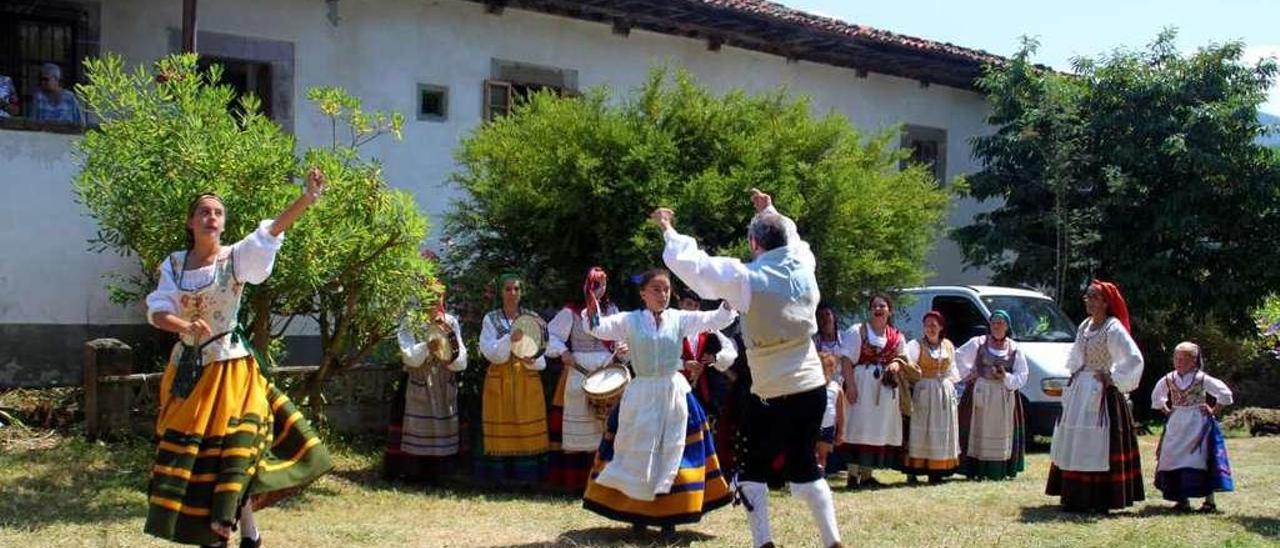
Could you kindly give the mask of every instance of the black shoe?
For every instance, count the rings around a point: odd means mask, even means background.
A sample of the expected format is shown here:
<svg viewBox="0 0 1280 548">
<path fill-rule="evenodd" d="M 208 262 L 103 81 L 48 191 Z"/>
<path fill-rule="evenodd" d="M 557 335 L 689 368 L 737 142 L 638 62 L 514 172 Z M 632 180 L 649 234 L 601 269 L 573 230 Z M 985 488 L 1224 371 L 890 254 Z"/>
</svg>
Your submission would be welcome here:
<svg viewBox="0 0 1280 548">
<path fill-rule="evenodd" d="M 1217 513 L 1217 508 L 1215 503 L 1206 501 L 1202 505 L 1199 509 L 1199 513 Z"/>
<path fill-rule="evenodd" d="M 860 482 L 862 487 L 866 487 L 875 489 L 885 487 L 885 485 L 877 480 L 873 477 L 867 479 Z"/>
<path fill-rule="evenodd" d="M 930 476 L 928 482 L 932 485 L 938 485 L 944 483 L 943 476 Z"/>
<path fill-rule="evenodd" d="M 262 539 L 260 535 L 257 539 L 251 539 L 247 537 L 241 537 L 239 547 L 242 548 L 260 548 L 262 545 Z"/>
<path fill-rule="evenodd" d="M 917 476 L 913 475 L 908 475 L 907 478 L 907 482 L 905 482 L 909 485 L 915 485 L 919 484 L 919 480 Z"/>
</svg>

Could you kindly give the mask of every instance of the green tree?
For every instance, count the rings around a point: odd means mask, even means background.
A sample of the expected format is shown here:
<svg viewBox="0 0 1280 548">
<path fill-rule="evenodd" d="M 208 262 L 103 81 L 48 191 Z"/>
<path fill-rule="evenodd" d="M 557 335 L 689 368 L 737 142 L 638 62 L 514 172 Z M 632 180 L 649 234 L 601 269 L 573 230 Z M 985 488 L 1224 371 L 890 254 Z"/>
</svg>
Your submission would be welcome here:
<svg viewBox="0 0 1280 548">
<path fill-rule="evenodd" d="M 88 110 L 101 120 L 100 126 L 87 132 L 79 150 L 85 166 L 73 182 L 77 196 L 100 226 L 93 249 L 135 256 L 142 267 L 140 276 L 116 276 L 111 285 L 113 298 L 122 303 L 138 300 L 154 287 L 158 265 L 172 251 L 186 247 L 183 226 L 188 203 L 197 193 L 212 191 L 223 196 L 228 208 L 227 243 L 250 232 L 260 220 L 274 217 L 297 193 L 303 166 L 320 166 L 330 182 L 327 194 L 287 235 L 272 276 L 261 286 L 249 286 L 241 319 L 257 347 L 266 351 L 295 317 L 312 317 L 319 327 L 323 355 L 319 369 L 302 387 L 305 395 L 317 396 L 324 381 L 338 371 L 366 359 L 378 343 L 393 334 L 399 318 L 416 303 L 433 303 L 438 296 L 432 266 L 419 259 L 418 248 L 428 229 L 410 194 L 388 188 L 378 163 L 361 157 L 357 147 L 387 133 L 399 138 L 401 115 L 363 111 L 358 100 L 337 88 L 316 88 L 307 95 L 332 125 L 333 143 L 327 147 L 306 149 L 301 160 L 295 156 L 295 140 L 260 112 L 259 101 L 251 95 L 241 98 L 238 108 L 229 109 L 234 91 L 220 82 L 220 66 L 200 72 L 194 55 L 175 55 L 158 60 L 152 73 L 141 67 L 128 73 L 118 55 L 86 62 L 89 83 L 77 89 Z"/>
<path fill-rule="evenodd" d="M 717 96 L 698 84 L 688 73 L 654 69 L 645 84 L 625 98 L 612 98 L 608 89 L 595 89 L 573 100 L 537 93 L 508 116 L 484 125 L 463 141 L 456 155 L 462 168 L 452 178 L 469 193 L 445 217 L 451 282 L 466 299 L 464 315 L 473 319 L 489 305 L 486 282 L 502 270 L 519 270 L 532 280 L 525 298 L 532 306 L 549 307 L 579 296 L 583 274 L 590 265 L 602 265 L 612 273 L 612 295 L 621 301 L 636 301 L 626 277 L 661 263 L 661 239 L 646 219 L 656 206 L 673 207 L 680 231 L 694 235 L 710 252 L 747 258 L 745 227 L 752 214 L 747 190 L 755 186 L 773 194 L 780 210 L 796 219 L 802 235 L 812 244 L 819 262 L 818 275 L 823 297 L 848 306 L 870 291 L 919 283 L 924 279 L 923 259 L 938 234 L 950 197 L 921 166 L 900 170 L 897 129 L 867 137 L 839 115 L 812 116 L 807 100 L 790 98 L 783 89 L 756 96 L 737 91 Z"/>
<path fill-rule="evenodd" d="M 1078 314 L 1078 292 L 1092 275 L 1120 281 L 1140 328 L 1170 341 L 1191 332 L 1196 324 L 1212 317 L 1240 335 L 1253 328 L 1250 313 L 1280 286 L 1280 232 L 1280 166 L 1275 155 L 1254 142 L 1263 131 L 1256 114 L 1277 71 L 1274 61 L 1244 64 L 1241 43 L 1208 46 L 1186 56 L 1176 52 L 1173 31 L 1165 31 L 1144 51 L 1117 51 L 1099 60 L 1078 59 L 1073 75 L 1054 73 L 1029 63 L 1036 44 L 1028 41 L 1008 65 L 990 68 L 979 86 L 988 96 L 994 133 L 974 140 L 975 152 L 985 168 L 969 179 L 973 197 L 1001 200 L 1002 205 L 954 233 L 969 263 L 993 268 L 997 283 L 1047 287 Z"/>
</svg>

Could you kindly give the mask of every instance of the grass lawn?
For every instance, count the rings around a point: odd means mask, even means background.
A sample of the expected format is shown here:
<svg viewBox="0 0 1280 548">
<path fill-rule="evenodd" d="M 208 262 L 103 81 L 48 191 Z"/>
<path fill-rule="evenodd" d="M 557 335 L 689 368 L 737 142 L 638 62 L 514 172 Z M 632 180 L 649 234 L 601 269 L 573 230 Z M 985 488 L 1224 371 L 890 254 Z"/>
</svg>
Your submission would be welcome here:
<svg viewBox="0 0 1280 548">
<path fill-rule="evenodd" d="M 1151 485 L 1155 438 L 1141 439 L 1148 501 L 1109 517 L 1059 513 L 1055 500 L 1042 494 L 1049 461 L 1043 449 L 1030 455 L 1028 471 L 1014 481 L 981 483 L 953 480 L 941 486 L 907 487 L 899 473 L 880 472 L 878 478 L 894 485 L 868 493 L 836 491 L 837 516 L 845 542 L 851 546 L 1135 546 L 1243 546 L 1280 545 L 1280 437 L 1229 439 L 1238 492 L 1219 495 L 1220 514 L 1173 514 Z M 579 500 L 566 497 L 453 489 L 432 490 L 383 482 L 379 477 L 379 447 L 368 444 L 334 444 L 337 469 L 301 495 L 258 514 L 267 546 L 577 546 L 626 544 L 652 546 L 750 546 L 750 537 L 741 507 L 726 507 L 707 516 L 701 524 L 681 528 L 674 541 L 632 534 L 627 525 L 606 520 L 580 508 Z M 105 444 L 52 434 L 19 434 L 0 431 L 0 546 L 167 546 L 141 532 L 145 511 L 145 484 L 152 447 L 141 441 Z M 776 541 L 781 546 L 817 546 L 818 540 L 806 507 L 783 492 L 775 492 L 770 502 Z"/>
</svg>

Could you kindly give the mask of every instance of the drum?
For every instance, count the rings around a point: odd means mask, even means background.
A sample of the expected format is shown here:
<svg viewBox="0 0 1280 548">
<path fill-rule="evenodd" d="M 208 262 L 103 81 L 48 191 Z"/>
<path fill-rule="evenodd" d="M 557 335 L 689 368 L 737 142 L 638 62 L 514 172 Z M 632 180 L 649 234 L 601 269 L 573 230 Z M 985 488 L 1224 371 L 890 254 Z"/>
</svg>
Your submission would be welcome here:
<svg viewBox="0 0 1280 548">
<path fill-rule="evenodd" d="M 548 338 L 547 325 L 539 316 L 531 313 L 523 313 L 511 323 L 511 332 L 520 331 L 525 335 L 520 341 L 511 343 L 511 352 L 514 357 L 524 360 L 535 360 L 544 354 Z"/>
<path fill-rule="evenodd" d="M 630 372 L 625 366 L 617 363 L 611 363 L 593 372 L 584 378 L 581 385 L 590 406 L 600 420 L 606 420 L 613 409 L 620 401 L 626 387 L 630 380 Z"/>
</svg>

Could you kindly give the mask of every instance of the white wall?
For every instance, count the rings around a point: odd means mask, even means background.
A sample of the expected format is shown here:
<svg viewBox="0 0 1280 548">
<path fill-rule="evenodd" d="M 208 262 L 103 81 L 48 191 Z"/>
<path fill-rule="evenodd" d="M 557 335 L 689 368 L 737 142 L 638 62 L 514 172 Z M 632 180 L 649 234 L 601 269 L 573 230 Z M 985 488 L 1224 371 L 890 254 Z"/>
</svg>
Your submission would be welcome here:
<svg viewBox="0 0 1280 548">
<path fill-rule="evenodd" d="M 447 184 L 455 144 L 481 121 L 482 82 L 490 76 L 490 60 L 495 58 L 577 70 L 580 88 L 606 84 L 618 92 L 633 89 L 643 82 L 651 65 L 659 63 L 686 67 L 713 89 L 769 90 L 784 84 L 794 93 L 810 95 L 815 112 L 837 110 L 868 132 L 900 122 L 942 128 L 948 132 L 948 176 L 975 171 L 967 139 L 984 131 L 985 104 L 978 94 L 938 85 L 923 88 L 915 81 L 874 74 L 858 79 L 851 70 L 805 62 L 789 63 L 784 58 L 728 47 L 710 53 L 703 42 L 635 30 L 627 37 L 612 35 L 610 26 L 509 9 L 499 16 L 487 14 L 482 5 L 454 0 L 416 1 L 343 0 L 337 4 L 342 20 L 336 28 L 328 22 L 325 3 L 314 0 L 200 2 L 199 30 L 295 43 L 294 126 L 301 146 L 325 144 L 329 130 L 303 98 L 308 87 L 339 84 L 364 100 L 366 108 L 399 110 L 408 116 L 402 143 L 383 139 L 365 150 L 384 161 L 388 181 L 413 192 L 438 232 L 440 216 L 460 191 Z M 77 168 L 69 152 L 74 137 L 29 132 L 0 131 L 0 159 L 7 182 L 0 185 L 0 246 L 6 257 L 0 264 L 0 323 L 108 323 L 141 318 L 140 313 L 107 303 L 100 275 L 131 262 L 85 252 L 93 227 L 70 197 L 69 182 Z M 180 3 L 162 0 L 102 0 L 102 50 L 119 52 L 132 64 L 148 62 L 168 52 L 169 29 L 180 27 Z M 447 122 L 419 122 L 414 117 L 417 83 L 449 86 Z M 945 241 L 931 259 L 938 283 L 983 282 L 982 273 L 961 273 L 956 246 Z M 951 215 L 956 221 L 970 216 L 974 205 L 966 204 Z"/>
<path fill-rule="evenodd" d="M 136 269 L 130 259 L 112 254 L 90 254 L 88 241 L 95 235 L 96 226 L 85 210 L 75 202 L 70 182 L 78 170 L 72 152 L 79 136 L 24 131 L 0 131 L 0 202 L 0 323 L 72 324 L 133 322 L 141 317 L 138 306 L 126 308 L 109 302 L 103 277 L 106 272 L 134 273 Z"/>
</svg>

